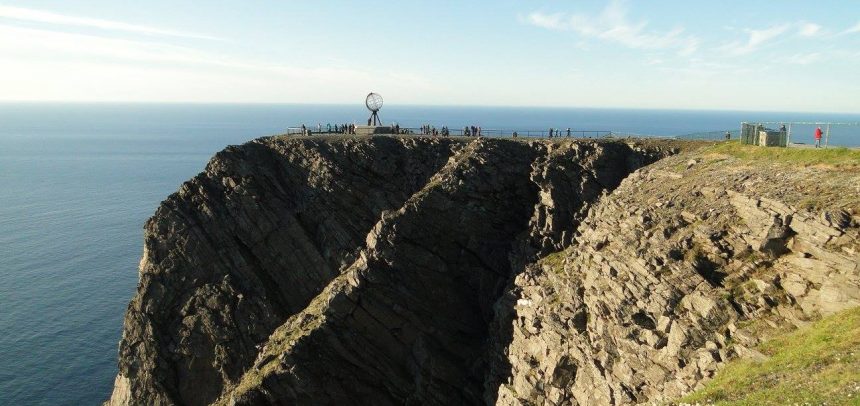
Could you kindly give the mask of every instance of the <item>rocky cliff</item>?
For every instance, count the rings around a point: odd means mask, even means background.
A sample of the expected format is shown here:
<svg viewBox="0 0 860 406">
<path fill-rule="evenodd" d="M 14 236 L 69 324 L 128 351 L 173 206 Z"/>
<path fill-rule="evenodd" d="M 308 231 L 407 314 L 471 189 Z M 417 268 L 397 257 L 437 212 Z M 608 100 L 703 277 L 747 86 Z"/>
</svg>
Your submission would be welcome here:
<svg viewBox="0 0 860 406">
<path fill-rule="evenodd" d="M 860 174 L 855 170 L 751 162 L 722 155 L 693 152 L 676 155 L 632 174 L 614 192 L 593 206 L 574 243 L 530 266 L 518 276 L 498 308 L 507 311 L 513 329 L 496 336 L 511 338 L 505 343 L 504 372 L 494 401 L 500 404 L 592 405 L 667 402 L 700 387 L 726 360 L 737 357 L 762 358 L 753 348 L 763 337 L 860 304 Z"/>
<path fill-rule="evenodd" d="M 373 137 L 282 138 L 273 136 L 224 150 L 198 175 L 165 201 L 147 223 L 138 291 L 127 310 L 112 404 L 200 405 L 205 404 L 622 404 L 671 399 L 696 387 L 733 356 L 755 357 L 754 343 L 774 327 L 802 324 L 822 314 L 860 304 L 858 217 L 851 207 L 859 200 L 855 191 L 811 207 L 804 189 L 827 186 L 827 176 L 732 165 L 732 159 L 701 155 L 698 144 L 614 141 L 532 141 Z"/>
</svg>

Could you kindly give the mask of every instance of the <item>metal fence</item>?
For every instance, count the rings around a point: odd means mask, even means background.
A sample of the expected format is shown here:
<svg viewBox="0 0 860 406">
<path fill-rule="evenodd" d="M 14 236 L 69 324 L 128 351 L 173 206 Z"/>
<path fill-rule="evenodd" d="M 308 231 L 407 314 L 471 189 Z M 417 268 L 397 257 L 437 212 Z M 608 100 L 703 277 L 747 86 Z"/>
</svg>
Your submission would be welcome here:
<svg viewBox="0 0 860 406">
<path fill-rule="evenodd" d="M 740 137 L 741 131 L 739 130 L 722 130 L 720 131 L 712 131 L 691 133 L 682 135 L 675 137 L 679 139 L 700 140 L 720 141 L 723 140 L 735 140 Z"/>
<path fill-rule="evenodd" d="M 524 130 L 502 129 L 490 129 L 480 128 L 480 135 L 488 137 L 511 137 L 515 136 L 519 137 L 546 138 L 550 137 L 549 129 L 545 130 Z M 551 137 L 562 138 L 570 137 L 577 138 L 601 138 L 613 136 L 613 132 L 609 130 L 570 130 L 554 129 Z M 466 128 L 448 128 L 449 134 L 453 136 L 463 136 L 467 134 Z M 411 134 L 428 135 L 423 133 L 421 128 L 408 128 Z M 467 133 L 471 136 L 475 136 L 469 129 Z"/>
<path fill-rule="evenodd" d="M 543 130 L 523 130 L 501 129 L 487 129 L 483 128 L 479 131 L 481 136 L 490 137 L 511 137 L 515 136 L 519 137 L 546 138 L 550 137 L 549 133 L 549 129 Z M 560 130 L 553 129 L 553 133 L 552 137 L 563 138 L 569 137 L 578 138 L 602 138 L 616 136 L 618 135 L 609 130 Z M 315 127 L 305 127 L 310 134 L 337 134 L 343 132 L 337 131 L 333 128 L 330 131 L 326 125 L 321 128 Z M 431 135 L 419 127 L 400 127 L 401 134 L 418 135 Z M 449 128 L 448 132 L 450 136 L 464 136 L 468 131 L 464 128 Z M 288 127 L 285 133 L 288 135 L 301 135 L 304 130 L 300 127 Z M 441 135 L 442 128 L 435 128 L 437 135 Z M 469 129 L 468 136 L 475 136 Z"/>
<path fill-rule="evenodd" d="M 552 138 L 653 138 L 699 140 L 712 140 L 717 141 L 726 139 L 726 132 L 730 133 L 731 139 L 737 139 L 739 131 L 735 130 L 702 132 L 673 136 L 606 130 L 581 130 L 553 129 Z M 546 138 L 550 137 L 549 129 L 541 130 L 536 130 L 481 128 L 480 135 L 486 137 L 511 137 Z M 336 131 L 333 127 L 330 131 L 327 126 L 323 126 L 321 130 L 317 127 L 308 127 L 304 130 L 300 127 L 287 127 L 285 134 L 290 135 L 301 135 L 305 130 L 310 134 L 338 134 L 344 132 Z M 401 134 L 410 135 L 433 135 L 432 131 L 427 133 L 422 127 L 400 127 Z M 460 128 L 448 128 L 448 136 L 475 136 L 470 129 Z M 435 128 L 437 135 L 442 135 L 442 128 Z"/>
<path fill-rule="evenodd" d="M 860 122 L 821 122 L 809 121 L 805 122 L 795 121 L 794 122 L 787 121 L 783 122 L 763 122 L 749 123 L 745 122 L 741 124 L 743 129 L 753 126 L 766 131 L 768 127 L 779 128 L 785 127 L 785 144 L 788 146 L 799 146 L 810 145 L 815 142 L 814 136 L 816 129 L 821 128 L 822 132 L 821 146 L 825 148 L 829 146 L 854 147 L 860 147 Z"/>
<path fill-rule="evenodd" d="M 729 139 L 749 143 L 756 143 L 753 139 L 758 140 L 759 131 L 786 126 L 785 138 L 779 137 L 779 145 L 796 147 L 814 143 L 813 132 L 818 127 L 822 127 L 822 146 L 860 147 L 860 122 L 789 122 L 771 122 L 741 123 L 741 129 L 731 129 L 690 133 L 672 136 L 608 130 L 581 130 L 553 129 L 553 138 L 666 138 L 673 139 L 719 141 Z M 482 128 L 481 135 L 488 137 L 510 137 L 543 138 L 549 138 L 549 129 L 516 129 Z M 328 126 L 319 127 L 318 126 L 305 127 L 311 134 L 334 133 L 334 128 L 328 132 Z M 414 135 L 428 135 L 419 127 L 401 127 L 401 132 Z M 448 136 L 465 136 L 465 128 L 448 128 Z M 288 127 L 285 134 L 302 135 L 302 127 Z M 442 135 L 441 127 L 436 127 L 437 134 Z"/>
</svg>

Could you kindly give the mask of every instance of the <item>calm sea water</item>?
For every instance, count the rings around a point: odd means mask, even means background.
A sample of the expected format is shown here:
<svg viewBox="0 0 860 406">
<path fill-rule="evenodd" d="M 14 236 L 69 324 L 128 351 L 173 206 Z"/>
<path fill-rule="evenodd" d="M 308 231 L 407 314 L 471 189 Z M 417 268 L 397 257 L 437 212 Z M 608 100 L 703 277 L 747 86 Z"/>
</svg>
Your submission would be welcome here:
<svg viewBox="0 0 860 406">
<path fill-rule="evenodd" d="M 364 106 L 247 105 L 0 104 L 0 405 L 66 405 L 97 404 L 108 398 L 116 370 L 116 352 L 125 308 L 137 285 L 137 265 L 142 249 L 142 226 L 160 202 L 184 181 L 202 170 L 211 155 L 229 144 L 238 144 L 257 137 L 282 132 L 287 126 L 365 121 Z M 605 130 L 668 135 L 736 129 L 740 121 L 814 120 L 860 121 L 860 116 L 722 112 L 519 108 L 385 107 L 381 113 L 384 121 L 396 121 L 402 126 L 417 126 L 424 123 L 455 128 L 473 124 L 489 128 L 522 129 L 564 128 Z M 844 130 L 844 143 L 860 145 L 860 136 Z"/>
</svg>

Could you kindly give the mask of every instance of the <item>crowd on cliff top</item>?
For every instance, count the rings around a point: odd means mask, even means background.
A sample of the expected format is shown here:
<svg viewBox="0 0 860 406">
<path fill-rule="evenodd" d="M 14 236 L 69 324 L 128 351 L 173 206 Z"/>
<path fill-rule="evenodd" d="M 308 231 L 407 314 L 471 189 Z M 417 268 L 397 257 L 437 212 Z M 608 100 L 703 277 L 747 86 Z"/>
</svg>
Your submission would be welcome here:
<svg viewBox="0 0 860 406">
<path fill-rule="evenodd" d="M 317 126 L 317 131 L 315 132 L 310 128 L 303 124 L 302 123 L 301 130 L 301 136 L 309 136 L 315 133 L 320 134 L 324 133 L 347 134 L 355 134 L 356 124 L 335 124 L 333 127 L 329 122 L 326 126 L 326 132 L 323 131 L 323 127 L 320 122 Z"/>
<path fill-rule="evenodd" d="M 333 125 L 329 123 L 324 126 L 320 123 L 318 123 L 315 131 L 310 127 L 303 124 L 300 129 L 300 135 L 305 136 L 309 136 L 315 134 L 346 134 L 355 135 L 357 126 L 354 124 L 337 124 Z M 419 131 L 419 135 L 424 135 L 448 137 L 451 136 L 451 131 L 448 126 L 443 126 L 439 128 L 429 124 L 421 125 L 419 129 L 405 128 L 401 128 L 399 124 L 395 123 L 388 127 L 393 134 L 412 135 L 416 134 L 415 130 Z M 463 127 L 460 135 L 468 137 L 482 137 L 484 134 L 481 126 L 472 125 Z M 565 130 L 554 128 L 549 128 L 546 132 L 549 138 L 558 137 L 571 137 L 572 130 L 568 128 Z M 511 136 L 515 138 L 518 137 L 518 131 L 512 131 Z"/>
</svg>

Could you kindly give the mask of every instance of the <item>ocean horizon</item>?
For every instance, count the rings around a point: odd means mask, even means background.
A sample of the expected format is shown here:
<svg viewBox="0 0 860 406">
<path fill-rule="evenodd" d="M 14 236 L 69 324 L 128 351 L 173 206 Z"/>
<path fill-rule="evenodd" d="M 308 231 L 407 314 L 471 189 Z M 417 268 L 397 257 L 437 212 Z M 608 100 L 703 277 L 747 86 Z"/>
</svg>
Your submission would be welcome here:
<svg viewBox="0 0 860 406">
<path fill-rule="evenodd" d="M 116 370 L 117 350 L 124 312 L 137 286 L 137 266 L 142 250 L 144 223 L 163 199 L 178 189 L 182 182 L 202 171 L 211 156 L 228 145 L 243 143 L 258 137 L 284 133 L 288 127 L 364 122 L 369 112 L 361 105 L 94 103 L 0 103 L 0 231 L 0 405 L 62 405 L 95 404 L 109 399 Z M 379 112 L 385 123 L 397 122 L 401 127 L 478 125 L 486 129 L 539 130 L 550 128 L 609 131 L 660 136 L 677 136 L 703 132 L 737 130 L 742 122 L 860 122 L 860 114 L 798 113 L 686 110 L 496 107 L 394 106 L 386 106 Z M 860 147 L 860 127 L 834 127 L 831 144 Z M 811 142 L 813 126 L 796 126 L 793 141 Z"/>
</svg>

